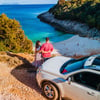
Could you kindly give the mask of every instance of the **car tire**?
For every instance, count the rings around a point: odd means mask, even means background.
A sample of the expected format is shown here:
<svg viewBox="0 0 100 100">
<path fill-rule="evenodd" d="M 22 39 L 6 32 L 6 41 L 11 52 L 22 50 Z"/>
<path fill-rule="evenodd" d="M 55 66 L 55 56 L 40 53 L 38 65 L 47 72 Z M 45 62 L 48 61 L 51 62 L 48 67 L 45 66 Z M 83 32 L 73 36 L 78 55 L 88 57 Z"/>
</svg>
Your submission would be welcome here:
<svg viewBox="0 0 100 100">
<path fill-rule="evenodd" d="M 42 90 L 43 88 L 43 92 L 46 98 L 50 100 L 62 100 L 60 99 L 59 98 L 59 93 L 57 88 L 56 87 L 56 86 L 49 82 L 45 82 L 44 84 L 43 82 Z"/>
</svg>

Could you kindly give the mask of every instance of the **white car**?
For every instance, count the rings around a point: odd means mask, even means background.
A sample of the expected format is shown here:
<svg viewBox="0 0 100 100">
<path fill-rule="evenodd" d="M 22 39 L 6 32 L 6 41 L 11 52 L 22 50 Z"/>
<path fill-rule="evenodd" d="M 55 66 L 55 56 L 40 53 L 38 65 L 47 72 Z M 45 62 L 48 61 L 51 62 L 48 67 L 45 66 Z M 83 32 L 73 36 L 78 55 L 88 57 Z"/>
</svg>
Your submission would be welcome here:
<svg viewBox="0 0 100 100">
<path fill-rule="evenodd" d="M 61 100 L 63 98 L 67 98 L 67 100 L 100 100 L 100 55 L 95 55 L 93 56 L 87 57 L 80 59 L 73 59 L 68 57 L 64 57 L 60 56 L 52 58 L 43 63 L 41 67 L 38 70 L 36 76 L 37 81 L 38 85 L 42 88 L 44 95 L 50 100 Z"/>
</svg>

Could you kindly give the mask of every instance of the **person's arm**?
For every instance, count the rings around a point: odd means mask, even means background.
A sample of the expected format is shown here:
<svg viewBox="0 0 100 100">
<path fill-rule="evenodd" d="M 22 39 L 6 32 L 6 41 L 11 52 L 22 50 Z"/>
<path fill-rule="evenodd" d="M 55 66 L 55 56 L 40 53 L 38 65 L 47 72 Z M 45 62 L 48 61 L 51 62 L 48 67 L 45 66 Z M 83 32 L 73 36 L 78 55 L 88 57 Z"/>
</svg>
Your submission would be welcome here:
<svg viewBox="0 0 100 100">
<path fill-rule="evenodd" d="M 44 43 L 40 48 L 39 52 L 45 53 L 44 52 Z"/>
<path fill-rule="evenodd" d="M 35 60 L 36 62 L 36 57 L 37 53 L 41 52 L 41 50 L 37 50 L 35 47 Z"/>
<path fill-rule="evenodd" d="M 42 53 L 50 53 L 52 51 L 48 50 L 50 51 L 42 51 Z"/>
<path fill-rule="evenodd" d="M 41 53 L 43 51 L 39 50 L 35 53 Z"/>
<path fill-rule="evenodd" d="M 42 51 L 40 46 L 40 50 L 37 50 L 36 53 L 41 53 Z"/>
<path fill-rule="evenodd" d="M 35 49 L 35 60 L 36 62 L 36 57 L 37 51 L 35 47 Z"/>
<path fill-rule="evenodd" d="M 52 43 L 51 45 L 51 53 L 53 50 L 54 49 Z"/>
</svg>

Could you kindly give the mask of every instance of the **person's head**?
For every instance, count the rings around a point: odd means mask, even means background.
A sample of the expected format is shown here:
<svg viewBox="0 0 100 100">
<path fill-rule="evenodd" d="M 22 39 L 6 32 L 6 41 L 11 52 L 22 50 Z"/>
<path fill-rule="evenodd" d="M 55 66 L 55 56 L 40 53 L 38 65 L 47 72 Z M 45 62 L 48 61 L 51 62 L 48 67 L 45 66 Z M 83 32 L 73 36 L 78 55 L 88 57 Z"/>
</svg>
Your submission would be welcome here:
<svg viewBox="0 0 100 100">
<path fill-rule="evenodd" d="M 46 42 L 49 42 L 49 37 L 46 37 Z"/>
<path fill-rule="evenodd" d="M 41 44 L 42 43 L 38 40 L 37 42 L 36 40 L 36 45 L 35 45 L 37 49 Z"/>
</svg>

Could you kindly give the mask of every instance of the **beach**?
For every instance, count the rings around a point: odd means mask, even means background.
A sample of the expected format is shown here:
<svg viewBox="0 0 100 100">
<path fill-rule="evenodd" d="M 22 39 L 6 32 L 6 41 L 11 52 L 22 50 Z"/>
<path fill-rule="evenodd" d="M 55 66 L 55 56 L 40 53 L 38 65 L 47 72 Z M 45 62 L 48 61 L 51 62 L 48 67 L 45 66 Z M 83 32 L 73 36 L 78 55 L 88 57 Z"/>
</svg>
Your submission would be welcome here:
<svg viewBox="0 0 100 100">
<path fill-rule="evenodd" d="M 63 40 L 65 41 L 55 43 L 54 46 L 55 50 L 54 50 L 53 54 L 65 56 L 75 57 L 73 58 L 77 57 L 81 57 L 88 56 L 95 54 L 99 54 L 100 52 L 100 41 L 98 40 L 94 40 L 90 38 L 85 37 L 81 37 L 77 35 L 76 35 L 71 38 L 67 40 Z"/>
</svg>

